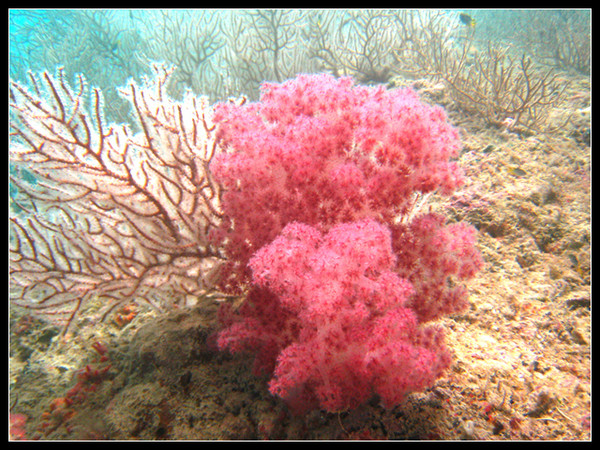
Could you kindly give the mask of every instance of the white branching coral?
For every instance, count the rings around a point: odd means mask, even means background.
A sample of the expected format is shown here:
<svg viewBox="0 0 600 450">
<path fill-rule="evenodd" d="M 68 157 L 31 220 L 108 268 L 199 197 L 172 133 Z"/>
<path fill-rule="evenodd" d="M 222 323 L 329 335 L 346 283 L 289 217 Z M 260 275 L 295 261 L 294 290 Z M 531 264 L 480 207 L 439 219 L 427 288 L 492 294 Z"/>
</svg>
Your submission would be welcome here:
<svg viewBox="0 0 600 450">
<path fill-rule="evenodd" d="M 102 93 L 97 89 L 88 89 L 82 75 L 71 88 L 60 68 L 55 76 L 45 72 L 38 76 L 30 75 L 30 88 L 10 81 L 10 159 L 11 167 L 10 268 L 11 298 L 13 302 L 68 326 L 84 303 L 94 295 L 106 299 L 103 316 L 124 302 L 144 300 L 158 307 L 189 295 L 202 295 L 213 287 L 222 255 L 210 244 L 209 233 L 220 221 L 219 189 L 207 169 L 217 147 L 207 99 L 187 92 L 181 102 L 166 95 L 166 83 L 173 69 L 160 65 L 153 65 L 154 76 L 137 85 L 133 80 L 119 92 L 130 103 L 140 131 L 135 131 L 128 125 L 105 124 L 102 111 Z"/>
</svg>

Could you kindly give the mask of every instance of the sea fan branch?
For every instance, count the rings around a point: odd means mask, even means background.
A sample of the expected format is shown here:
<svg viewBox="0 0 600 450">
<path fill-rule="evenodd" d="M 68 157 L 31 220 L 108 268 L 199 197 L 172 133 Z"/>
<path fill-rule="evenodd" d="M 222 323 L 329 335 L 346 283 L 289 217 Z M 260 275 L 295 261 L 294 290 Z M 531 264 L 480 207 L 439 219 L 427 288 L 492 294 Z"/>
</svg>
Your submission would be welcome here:
<svg viewBox="0 0 600 450">
<path fill-rule="evenodd" d="M 132 81 L 120 93 L 132 104 L 142 131 L 134 134 L 127 125 L 106 124 L 103 118 L 101 90 L 93 89 L 87 106 L 85 80 L 80 76 L 75 90 L 68 85 L 60 68 L 55 77 L 46 72 L 39 76 L 31 75 L 33 90 L 12 81 L 10 85 L 11 129 L 10 155 L 12 207 L 10 221 L 11 265 L 10 269 L 11 295 L 14 303 L 62 323 L 66 329 L 83 305 L 97 295 L 106 300 L 105 311 L 113 310 L 119 303 L 139 299 L 161 307 L 183 295 L 203 295 L 215 282 L 205 282 L 204 273 L 213 277 L 222 257 L 221 251 L 210 243 L 209 232 L 220 223 L 219 187 L 208 173 L 208 164 L 216 148 L 207 100 L 189 95 L 181 103 L 170 99 L 164 88 L 172 69 L 154 65 L 154 77 L 139 85 Z"/>
</svg>

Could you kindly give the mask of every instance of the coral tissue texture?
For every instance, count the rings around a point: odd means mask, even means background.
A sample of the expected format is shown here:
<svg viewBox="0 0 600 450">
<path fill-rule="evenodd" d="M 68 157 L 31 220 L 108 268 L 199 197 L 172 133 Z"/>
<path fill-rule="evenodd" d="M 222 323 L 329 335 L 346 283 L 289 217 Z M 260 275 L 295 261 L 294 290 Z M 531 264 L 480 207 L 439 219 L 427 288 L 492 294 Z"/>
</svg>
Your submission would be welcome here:
<svg viewBox="0 0 600 450">
<path fill-rule="evenodd" d="M 237 312 L 227 305 L 220 313 L 224 327 L 217 340 L 220 347 L 234 352 L 247 351 L 256 354 L 255 371 L 273 374 L 269 390 L 285 399 L 296 412 L 318 407 L 334 412 L 354 408 L 377 394 L 386 407 L 399 403 L 406 392 L 429 386 L 452 361 L 439 327 L 423 324 L 466 307 L 466 291 L 453 281 L 473 276 L 482 263 L 474 245 L 474 229 L 461 223 L 447 225 L 443 216 L 419 211 L 416 200 L 432 191 L 449 194 L 462 182 L 461 172 L 451 160 L 459 145 L 458 134 L 448 123 L 442 109 L 424 104 L 413 91 L 355 86 L 350 78 L 337 79 L 328 75 L 303 75 L 282 84 L 263 84 L 261 101 L 254 103 L 229 103 L 216 106 L 217 138 L 223 150 L 210 165 L 215 177 L 223 186 L 222 206 L 225 218 L 213 235 L 223 244 L 229 259 L 220 285 L 224 290 L 234 292 L 249 289 L 248 298 Z"/>
</svg>

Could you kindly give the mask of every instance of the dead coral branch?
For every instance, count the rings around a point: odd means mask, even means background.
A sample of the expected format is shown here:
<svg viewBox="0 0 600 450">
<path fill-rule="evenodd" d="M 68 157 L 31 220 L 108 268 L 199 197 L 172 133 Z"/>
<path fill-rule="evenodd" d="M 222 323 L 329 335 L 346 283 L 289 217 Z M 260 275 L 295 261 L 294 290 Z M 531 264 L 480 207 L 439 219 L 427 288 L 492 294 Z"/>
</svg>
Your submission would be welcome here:
<svg viewBox="0 0 600 450">
<path fill-rule="evenodd" d="M 542 130 L 550 106 L 556 105 L 567 85 L 559 83 L 552 70 L 541 71 L 533 66 L 531 58 L 524 55 L 519 58 L 513 58 L 507 54 L 507 49 L 497 49 L 490 45 L 486 52 L 476 54 L 469 66 L 458 67 L 455 73 L 442 77 L 450 88 L 451 95 L 461 109 L 479 114 L 486 122 L 498 126 L 509 119 L 511 128 L 523 127 L 537 131 Z"/>
<path fill-rule="evenodd" d="M 394 49 L 397 70 L 410 76 L 425 77 L 443 81 L 456 105 L 463 111 L 476 114 L 486 123 L 498 126 L 508 124 L 513 128 L 524 128 L 540 132 L 546 127 L 546 120 L 550 107 L 558 103 L 566 87 L 566 83 L 560 80 L 553 70 L 541 70 L 532 63 L 532 59 L 524 54 L 520 57 L 513 55 L 510 48 L 498 46 L 489 41 L 484 49 L 475 40 L 474 28 L 462 28 L 450 25 L 446 16 L 442 14 L 416 11 L 398 16 L 402 45 Z"/>
</svg>

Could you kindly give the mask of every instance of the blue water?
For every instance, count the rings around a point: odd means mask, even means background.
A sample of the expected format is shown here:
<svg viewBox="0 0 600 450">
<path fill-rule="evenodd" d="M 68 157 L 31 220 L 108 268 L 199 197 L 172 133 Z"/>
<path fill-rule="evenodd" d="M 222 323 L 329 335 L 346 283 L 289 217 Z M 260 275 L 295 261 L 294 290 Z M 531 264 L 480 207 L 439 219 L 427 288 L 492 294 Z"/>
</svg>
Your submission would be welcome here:
<svg viewBox="0 0 600 450">
<path fill-rule="evenodd" d="M 569 51 L 589 47 L 591 24 L 590 10 L 437 10 L 415 11 L 398 10 L 384 11 L 354 10 L 173 10 L 145 9 L 93 10 L 43 9 L 21 10 L 9 10 L 10 77 L 23 80 L 28 70 L 36 72 L 63 66 L 67 74 L 83 73 L 90 84 L 106 89 L 122 86 L 129 77 L 137 78 L 147 73 L 149 61 L 162 61 L 179 67 L 172 93 L 179 95 L 187 88 L 210 97 L 213 101 L 241 95 L 256 99 L 261 81 L 282 81 L 302 72 L 332 72 L 338 75 L 350 75 L 367 84 L 388 82 L 398 67 L 397 52 L 407 46 L 401 23 L 411 21 L 414 26 L 427 26 L 427 21 L 433 16 L 447 43 L 460 42 L 472 30 L 475 43 L 483 50 L 489 41 L 499 46 L 508 46 L 517 53 L 530 51 L 541 63 L 589 73 L 589 53 L 582 56 L 583 61 L 551 61 L 556 48 L 542 48 L 570 39 L 565 48 Z M 125 113 L 117 108 L 111 112 L 118 119 L 125 119 Z M 471 27 L 465 17 L 473 18 Z"/>
</svg>

